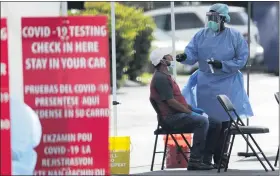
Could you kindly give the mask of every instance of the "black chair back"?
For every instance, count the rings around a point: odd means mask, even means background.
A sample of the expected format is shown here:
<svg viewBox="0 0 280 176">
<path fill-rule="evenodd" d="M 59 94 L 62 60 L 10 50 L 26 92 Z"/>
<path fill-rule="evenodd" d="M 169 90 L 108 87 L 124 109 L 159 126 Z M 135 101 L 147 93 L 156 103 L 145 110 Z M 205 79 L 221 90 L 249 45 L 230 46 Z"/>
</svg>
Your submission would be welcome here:
<svg viewBox="0 0 280 176">
<path fill-rule="evenodd" d="M 245 125 L 237 113 L 234 107 L 234 106 L 230 100 L 226 95 L 218 95 L 217 98 L 220 103 L 230 118 L 230 121 L 233 122 L 234 120 L 234 119 L 231 114 L 230 112 L 233 112 L 235 115 L 237 119 L 237 124 L 239 124 L 243 126 L 245 126 Z"/>
<path fill-rule="evenodd" d="M 279 92 L 276 92 L 274 95 L 277 102 L 279 105 Z"/>
<path fill-rule="evenodd" d="M 156 101 L 151 98 L 150 97 L 150 102 L 152 105 L 157 114 L 160 115 L 160 111 L 156 103 Z"/>
<path fill-rule="evenodd" d="M 161 117 L 160 111 L 158 106 L 157 105 L 156 101 L 151 98 L 150 97 L 150 102 L 153 107 L 153 108 L 157 114 L 157 119 L 160 124 L 162 120 Z"/>
<path fill-rule="evenodd" d="M 226 95 L 218 95 L 217 97 L 219 102 L 220 102 L 223 107 L 227 112 L 234 111 L 235 109 L 232 103 Z"/>
<path fill-rule="evenodd" d="M 158 106 L 156 102 L 156 101 L 151 98 L 150 97 L 150 102 L 152 105 L 157 114 L 158 126 L 158 127 L 160 126 L 166 130 L 172 130 L 173 128 L 171 126 L 164 122 Z"/>
</svg>

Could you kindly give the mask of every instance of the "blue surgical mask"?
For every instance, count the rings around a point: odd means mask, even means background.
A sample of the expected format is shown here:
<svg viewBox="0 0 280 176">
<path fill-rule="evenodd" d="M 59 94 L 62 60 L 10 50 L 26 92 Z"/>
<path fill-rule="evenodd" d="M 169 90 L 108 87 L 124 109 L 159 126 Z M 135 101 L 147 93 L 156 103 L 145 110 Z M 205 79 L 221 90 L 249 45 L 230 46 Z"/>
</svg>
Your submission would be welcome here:
<svg viewBox="0 0 280 176">
<path fill-rule="evenodd" d="M 175 61 L 170 61 L 170 66 L 168 67 L 173 68 L 174 68 L 176 63 Z"/>
<path fill-rule="evenodd" d="M 209 21 L 208 23 L 208 27 L 214 31 L 217 32 L 219 28 L 219 27 L 218 23 L 217 23 L 213 21 Z"/>
<path fill-rule="evenodd" d="M 170 64 L 167 68 L 170 73 L 174 68 L 176 63 L 175 61 L 170 61 Z"/>
</svg>

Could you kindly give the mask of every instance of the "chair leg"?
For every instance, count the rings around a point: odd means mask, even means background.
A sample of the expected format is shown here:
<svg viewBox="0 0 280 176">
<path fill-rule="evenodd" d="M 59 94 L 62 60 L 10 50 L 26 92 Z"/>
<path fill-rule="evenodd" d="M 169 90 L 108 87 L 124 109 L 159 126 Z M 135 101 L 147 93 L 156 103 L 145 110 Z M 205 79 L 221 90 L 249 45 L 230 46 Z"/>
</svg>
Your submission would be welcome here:
<svg viewBox="0 0 280 176">
<path fill-rule="evenodd" d="M 263 157 L 266 161 L 270 167 L 272 171 L 276 171 L 275 170 L 268 159 L 267 158 L 262 150 L 259 146 L 258 144 L 253 137 L 252 134 L 249 134 L 249 135 L 251 139 L 254 143 L 262 155 Z"/>
<path fill-rule="evenodd" d="M 170 134 L 173 140 L 178 148 L 179 152 L 180 152 L 188 164 L 188 160 L 184 152 L 181 147 L 178 143 L 177 141 L 172 134 Z"/>
<path fill-rule="evenodd" d="M 226 172 L 227 172 L 228 166 L 230 159 L 233 146 L 235 138 L 235 134 L 234 136 L 233 134 L 232 139 L 230 143 L 230 147 L 227 158 L 226 164 L 224 170 Z"/>
<path fill-rule="evenodd" d="M 260 158 L 253 147 L 252 146 L 248 139 L 247 139 L 242 131 L 238 128 L 237 128 L 239 132 L 242 136 L 246 142 L 249 146 L 251 150 L 252 150 L 254 154 L 257 158 L 265 170 L 267 173 L 268 171 L 268 170 L 261 159 Z M 252 138 L 251 133 L 249 136 L 251 137 L 252 140 Z"/>
<path fill-rule="evenodd" d="M 277 162 L 279 159 L 279 146 L 278 148 L 275 160 L 274 166 L 276 167 L 277 166 Z"/>
<path fill-rule="evenodd" d="M 154 161 L 156 152 L 158 137 L 158 133 L 155 138 L 155 142 L 154 147 L 152 159 L 151 167 L 150 171 L 153 171 Z"/>
<path fill-rule="evenodd" d="M 218 166 L 218 171 L 216 172 L 220 173 L 221 166 L 222 162 L 222 157 L 226 151 L 225 152 L 226 148 L 226 144 L 228 140 L 228 139 L 230 136 L 230 135 L 229 131 L 225 132 L 227 133 L 223 142 L 223 144 L 221 153 L 220 157 L 221 155 Z"/>
<path fill-rule="evenodd" d="M 165 169 L 164 168 L 164 164 L 166 153 L 167 146 L 169 134 L 168 135 L 167 133 L 166 138 L 164 149 L 162 163 L 161 170 Z"/>
<path fill-rule="evenodd" d="M 191 147 L 189 143 L 183 134 L 181 134 L 182 137 L 187 145 L 190 150 L 191 148 Z"/>
</svg>

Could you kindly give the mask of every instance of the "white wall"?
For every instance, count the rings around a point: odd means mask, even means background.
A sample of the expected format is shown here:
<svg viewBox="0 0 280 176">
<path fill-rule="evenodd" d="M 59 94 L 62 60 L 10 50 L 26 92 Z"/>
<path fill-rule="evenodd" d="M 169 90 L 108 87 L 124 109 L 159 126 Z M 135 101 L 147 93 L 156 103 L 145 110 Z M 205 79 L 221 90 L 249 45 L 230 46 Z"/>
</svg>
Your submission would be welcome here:
<svg viewBox="0 0 280 176">
<path fill-rule="evenodd" d="M 23 85 L 22 62 L 22 52 L 21 29 L 21 17 L 34 17 L 60 16 L 60 8 L 61 2 L 1 2 L 1 17 L 7 17 L 8 35 L 8 45 L 9 65 L 10 87 L 10 94 L 11 96 L 23 101 Z"/>
</svg>

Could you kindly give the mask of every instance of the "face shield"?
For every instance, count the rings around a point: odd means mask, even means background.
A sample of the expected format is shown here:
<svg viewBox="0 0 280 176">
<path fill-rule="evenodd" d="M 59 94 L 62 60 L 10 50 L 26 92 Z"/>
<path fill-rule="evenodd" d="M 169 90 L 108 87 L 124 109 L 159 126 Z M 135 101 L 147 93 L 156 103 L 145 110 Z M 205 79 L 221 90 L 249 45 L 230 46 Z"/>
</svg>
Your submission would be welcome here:
<svg viewBox="0 0 280 176">
<path fill-rule="evenodd" d="M 207 12 L 206 15 L 206 23 L 205 21 L 206 27 L 208 27 L 213 30 L 213 31 L 218 32 L 220 31 L 220 27 L 224 17 L 219 14 L 220 13 L 214 12 Z"/>
</svg>

